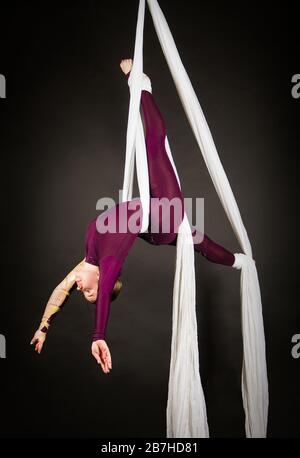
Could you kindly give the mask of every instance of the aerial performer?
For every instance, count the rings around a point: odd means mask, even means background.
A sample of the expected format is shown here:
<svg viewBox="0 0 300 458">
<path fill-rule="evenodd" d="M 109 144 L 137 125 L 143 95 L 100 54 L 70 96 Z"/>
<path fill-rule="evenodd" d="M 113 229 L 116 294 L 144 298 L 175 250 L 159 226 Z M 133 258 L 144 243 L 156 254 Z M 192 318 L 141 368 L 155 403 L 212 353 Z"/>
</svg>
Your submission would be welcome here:
<svg viewBox="0 0 300 458">
<path fill-rule="evenodd" d="M 243 342 L 243 357 L 241 383 L 242 400 L 245 414 L 245 426 L 246 438 L 266 437 L 269 401 L 265 341 L 260 287 L 252 247 L 235 198 L 216 148 L 212 135 L 195 91 L 180 57 L 170 29 L 157 0 L 147 0 L 148 6 L 159 41 L 173 79 L 177 92 L 217 193 L 233 230 L 242 249 L 241 253 L 232 253 L 208 237 L 203 230 L 192 226 L 188 219 L 179 176 L 172 154 L 164 118 L 152 93 L 151 79 L 143 72 L 143 37 L 146 0 L 139 1 L 137 24 L 133 59 L 123 59 L 120 65 L 127 79 L 130 91 L 124 174 L 121 202 L 102 213 L 90 222 L 87 228 L 84 259 L 76 266 L 54 290 L 46 306 L 41 323 L 31 342 L 39 354 L 42 349 L 50 324 L 74 289 L 81 291 L 87 300 L 95 303 L 95 322 L 92 337 L 91 352 L 106 374 L 112 369 L 112 360 L 106 337 L 110 305 L 120 292 L 122 284 L 120 277 L 125 260 L 137 237 L 155 246 L 164 245 L 176 246 L 176 258 L 173 293 L 172 331 L 171 352 L 166 416 L 167 438 L 209 438 L 209 430 L 204 393 L 200 375 L 196 308 L 195 253 L 199 253 L 212 262 L 240 270 L 241 323 Z M 135 166 L 140 197 L 132 197 Z"/>
<path fill-rule="evenodd" d="M 145 130 L 151 199 L 149 232 L 140 233 L 142 206 L 139 198 L 119 203 L 103 212 L 89 223 L 86 234 L 84 259 L 76 265 L 53 291 L 47 303 L 39 326 L 31 342 L 39 354 L 42 350 L 48 331 L 53 319 L 61 309 L 72 291 L 79 290 L 89 302 L 95 303 L 95 324 L 93 329 L 91 350 L 92 354 L 101 366 L 104 373 L 108 373 L 112 368 L 112 358 L 106 339 L 106 334 L 111 302 L 118 296 L 122 284 L 120 278 L 124 262 L 135 241 L 139 238 L 153 245 L 165 245 L 176 246 L 177 233 L 183 217 L 184 199 L 165 148 L 166 124 L 164 118 L 152 93 L 152 85 L 149 77 L 144 73 L 141 96 L 141 106 Z M 194 250 L 211 262 L 235 267 L 236 256 L 228 250 L 197 229 L 193 227 L 194 245 Z M 133 63 L 132 59 L 123 59 L 120 65 L 130 85 L 130 73 Z M 169 202 L 177 202 L 179 211 L 175 211 L 173 206 L 169 206 Z M 136 222 L 136 230 L 132 231 L 133 227 L 129 225 L 130 220 Z M 109 232 L 110 227 L 114 230 Z"/>
</svg>

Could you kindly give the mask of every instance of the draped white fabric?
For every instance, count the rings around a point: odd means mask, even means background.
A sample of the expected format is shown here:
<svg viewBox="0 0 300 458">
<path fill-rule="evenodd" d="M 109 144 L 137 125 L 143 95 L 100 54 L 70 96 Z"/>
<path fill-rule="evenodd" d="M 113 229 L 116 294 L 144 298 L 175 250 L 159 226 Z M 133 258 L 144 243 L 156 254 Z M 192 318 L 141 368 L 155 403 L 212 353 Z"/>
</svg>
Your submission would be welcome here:
<svg viewBox="0 0 300 458">
<path fill-rule="evenodd" d="M 136 30 L 136 34 L 134 56 L 134 64 L 131 71 L 130 99 L 126 140 L 126 152 L 124 176 L 122 192 L 122 201 L 132 200 L 132 192 L 134 173 L 134 161 L 136 152 L 137 177 L 143 211 L 142 227 L 140 231 L 144 232 L 148 229 L 150 203 L 149 180 L 146 148 L 142 122 L 139 110 L 140 103 L 143 72 L 143 36 L 145 8 L 145 0 L 142 0 L 139 5 L 138 18 Z"/>
<path fill-rule="evenodd" d="M 266 437 L 268 406 L 268 388 L 262 308 L 259 284 L 256 267 L 252 257 L 252 249 L 235 199 L 215 146 L 211 133 L 192 85 L 182 63 L 166 20 L 156 0 L 147 0 L 157 34 L 164 54 L 186 114 L 223 207 L 244 253 L 238 254 L 241 271 L 240 291 L 242 310 L 242 326 L 244 355 L 242 373 L 242 395 L 245 414 L 246 437 Z M 176 267 L 173 295 L 172 339 L 167 412 L 167 437 L 208 437 L 208 429 L 205 404 L 199 372 L 197 331 L 197 323 L 195 311 L 195 282 L 193 242 L 189 223 L 185 214 L 177 240 Z M 132 187 L 134 172 L 134 157 L 136 152 L 137 170 L 139 189 L 143 207 L 143 232 L 147 229 L 149 221 L 149 183 L 144 134 L 139 109 L 143 68 L 143 34 L 145 7 L 145 0 L 140 0 L 137 25 L 133 66 L 132 70 L 126 148 L 126 156 L 122 200 L 132 199 Z M 173 160 L 169 143 L 166 137 L 166 148 L 179 183 L 178 174 Z"/>
</svg>

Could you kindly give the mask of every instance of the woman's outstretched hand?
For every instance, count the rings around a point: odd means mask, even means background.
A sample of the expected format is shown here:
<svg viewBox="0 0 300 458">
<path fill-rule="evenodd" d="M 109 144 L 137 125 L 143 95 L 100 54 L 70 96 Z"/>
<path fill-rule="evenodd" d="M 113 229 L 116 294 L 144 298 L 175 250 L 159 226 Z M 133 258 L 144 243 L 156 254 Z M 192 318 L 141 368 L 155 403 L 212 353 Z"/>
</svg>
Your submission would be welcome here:
<svg viewBox="0 0 300 458">
<path fill-rule="evenodd" d="M 43 332 L 39 330 L 37 330 L 34 335 L 34 336 L 31 341 L 30 344 L 31 345 L 35 344 L 35 351 L 39 353 L 40 354 L 44 343 L 46 338 L 46 333 Z"/>
<path fill-rule="evenodd" d="M 91 350 L 92 354 L 95 358 L 102 368 L 104 373 L 108 373 L 112 367 L 110 351 L 105 341 L 103 340 L 97 340 L 92 343 Z"/>
</svg>

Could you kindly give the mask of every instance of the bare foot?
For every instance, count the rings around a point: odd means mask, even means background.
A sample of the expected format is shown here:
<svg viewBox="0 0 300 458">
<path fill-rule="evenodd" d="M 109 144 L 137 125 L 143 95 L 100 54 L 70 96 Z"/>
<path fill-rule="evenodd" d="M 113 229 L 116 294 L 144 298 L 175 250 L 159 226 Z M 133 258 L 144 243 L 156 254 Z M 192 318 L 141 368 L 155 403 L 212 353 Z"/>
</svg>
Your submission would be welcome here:
<svg viewBox="0 0 300 458">
<path fill-rule="evenodd" d="M 120 64 L 120 66 L 125 75 L 129 73 L 131 71 L 133 63 L 133 60 L 131 59 L 123 59 Z"/>
</svg>

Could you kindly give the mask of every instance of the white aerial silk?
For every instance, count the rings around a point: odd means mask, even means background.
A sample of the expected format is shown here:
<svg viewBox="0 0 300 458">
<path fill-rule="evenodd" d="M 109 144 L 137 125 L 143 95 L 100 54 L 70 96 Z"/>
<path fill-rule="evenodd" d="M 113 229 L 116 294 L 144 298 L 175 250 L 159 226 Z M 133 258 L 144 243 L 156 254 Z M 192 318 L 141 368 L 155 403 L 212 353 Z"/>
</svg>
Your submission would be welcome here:
<svg viewBox="0 0 300 458">
<path fill-rule="evenodd" d="M 263 321 L 261 299 L 258 277 L 250 243 L 235 199 L 215 146 L 211 133 L 200 105 L 189 78 L 182 63 L 166 20 L 156 0 L 147 0 L 148 5 L 161 46 L 188 119 L 219 197 L 229 220 L 244 253 L 235 253 L 236 261 L 234 267 L 241 269 L 240 291 L 242 310 L 243 356 L 242 379 L 242 395 L 245 414 L 246 437 L 266 437 L 268 406 L 268 388 Z M 190 225 L 186 213 L 179 229 L 176 254 L 176 266 L 173 295 L 172 337 L 167 410 L 167 437 L 209 437 L 205 401 L 200 379 L 195 296 L 195 279 L 193 242 Z M 145 9 L 145 0 L 140 0 L 139 5 L 133 64 L 131 75 L 130 100 L 126 141 L 126 154 L 122 201 L 131 200 L 134 174 L 134 158 L 136 162 L 138 185 L 143 208 L 142 233 L 147 230 L 149 222 L 149 179 L 145 141 L 141 117 L 139 112 L 143 71 L 143 36 Z M 176 170 L 167 136 L 164 144 L 180 186 L 180 181 Z"/>
</svg>

